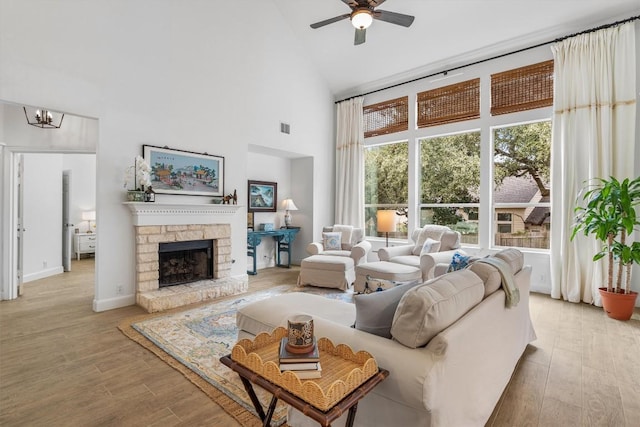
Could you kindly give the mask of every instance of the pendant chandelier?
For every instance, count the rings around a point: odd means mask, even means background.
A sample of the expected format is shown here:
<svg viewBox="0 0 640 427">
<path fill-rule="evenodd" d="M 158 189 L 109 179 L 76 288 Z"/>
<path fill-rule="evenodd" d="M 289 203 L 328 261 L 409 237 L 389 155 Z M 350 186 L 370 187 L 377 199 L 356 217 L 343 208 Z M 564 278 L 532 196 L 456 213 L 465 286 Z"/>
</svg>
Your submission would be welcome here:
<svg viewBox="0 0 640 427">
<path fill-rule="evenodd" d="M 31 121 L 27 112 L 26 107 L 23 108 L 28 124 L 34 126 L 39 127 L 45 129 L 56 129 L 60 128 L 64 117 L 64 113 L 63 112 L 57 125 L 53 121 L 53 116 L 51 112 L 47 110 L 43 109 L 37 109 L 33 118 L 34 121 Z"/>
</svg>

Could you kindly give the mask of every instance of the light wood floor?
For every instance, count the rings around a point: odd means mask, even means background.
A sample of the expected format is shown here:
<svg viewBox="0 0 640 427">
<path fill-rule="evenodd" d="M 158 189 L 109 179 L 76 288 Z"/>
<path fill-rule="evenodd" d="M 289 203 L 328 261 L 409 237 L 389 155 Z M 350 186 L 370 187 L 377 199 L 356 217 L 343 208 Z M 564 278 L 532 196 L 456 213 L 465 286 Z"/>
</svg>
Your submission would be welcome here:
<svg viewBox="0 0 640 427">
<path fill-rule="evenodd" d="M 73 261 L 72 272 L 24 284 L 24 295 L 18 300 L 0 302 L 0 425 L 5 426 L 234 426 L 236 422 L 180 374 L 122 334 L 116 327 L 120 320 L 143 313 L 143 309 L 133 306 L 101 313 L 92 312 L 93 286 L 93 259 Z M 531 299 L 532 318 L 539 338 L 527 350 L 487 426 L 640 426 L 640 313 L 634 314 L 634 321 L 620 322 L 608 319 L 599 308 L 553 300 L 546 296 L 534 294 Z M 250 278 L 250 290 L 262 289 L 273 284 L 295 283 L 298 270 L 274 269 L 260 270 L 258 275 Z"/>
</svg>

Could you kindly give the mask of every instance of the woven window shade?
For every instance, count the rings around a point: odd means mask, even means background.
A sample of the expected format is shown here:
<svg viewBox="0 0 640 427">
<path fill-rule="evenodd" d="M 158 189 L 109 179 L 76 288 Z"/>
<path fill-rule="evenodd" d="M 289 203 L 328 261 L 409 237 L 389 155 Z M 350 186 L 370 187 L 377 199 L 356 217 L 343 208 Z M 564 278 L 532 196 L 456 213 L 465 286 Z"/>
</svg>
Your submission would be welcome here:
<svg viewBox="0 0 640 427">
<path fill-rule="evenodd" d="M 427 91 L 418 93 L 417 98 L 417 105 L 418 113 L 417 124 L 418 128 L 433 126 L 478 118 L 480 117 L 480 78 L 475 79 Z"/>
<path fill-rule="evenodd" d="M 364 125 L 364 134 L 365 138 L 408 130 L 408 96 L 394 99 L 363 107 Z"/>
<path fill-rule="evenodd" d="M 491 75 L 491 115 L 498 115 L 527 110 L 550 106 L 553 104 L 553 74 L 554 64 L 553 60 L 547 61 L 499 73 Z"/>
</svg>

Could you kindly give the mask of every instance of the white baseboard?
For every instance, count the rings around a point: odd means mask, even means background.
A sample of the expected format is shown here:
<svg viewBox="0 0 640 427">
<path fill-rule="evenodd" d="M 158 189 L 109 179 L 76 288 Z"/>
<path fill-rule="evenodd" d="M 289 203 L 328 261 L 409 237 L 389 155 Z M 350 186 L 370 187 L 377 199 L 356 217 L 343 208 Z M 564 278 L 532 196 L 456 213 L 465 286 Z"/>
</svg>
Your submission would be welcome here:
<svg viewBox="0 0 640 427">
<path fill-rule="evenodd" d="M 94 299 L 93 302 L 93 311 L 98 312 L 130 306 L 136 304 L 136 299 L 134 294 L 105 299 L 98 300 Z"/>
<path fill-rule="evenodd" d="M 29 274 L 23 276 L 23 283 L 25 283 L 63 273 L 65 269 L 61 266 L 50 268 L 33 273 Z"/>
</svg>

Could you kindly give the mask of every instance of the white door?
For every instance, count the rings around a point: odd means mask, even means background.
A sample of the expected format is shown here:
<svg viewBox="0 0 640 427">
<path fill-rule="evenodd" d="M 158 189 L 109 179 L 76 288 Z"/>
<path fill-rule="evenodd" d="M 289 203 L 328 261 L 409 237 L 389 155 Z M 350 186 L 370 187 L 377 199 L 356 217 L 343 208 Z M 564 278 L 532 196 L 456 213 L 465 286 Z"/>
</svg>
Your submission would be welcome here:
<svg viewBox="0 0 640 427">
<path fill-rule="evenodd" d="M 71 258 L 72 246 L 71 242 L 72 234 L 72 228 L 75 224 L 70 223 L 70 194 L 71 190 L 70 186 L 71 178 L 71 170 L 64 170 L 62 178 L 62 260 L 63 270 L 67 272 L 71 271 Z"/>
<path fill-rule="evenodd" d="M 23 164 L 23 154 L 17 154 L 15 166 L 17 171 L 16 178 L 16 223 L 16 275 L 16 287 L 18 296 L 22 295 L 23 275 L 23 249 L 25 228 L 24 227 L 23 194 L 24 171 Z"/>
</svg>

